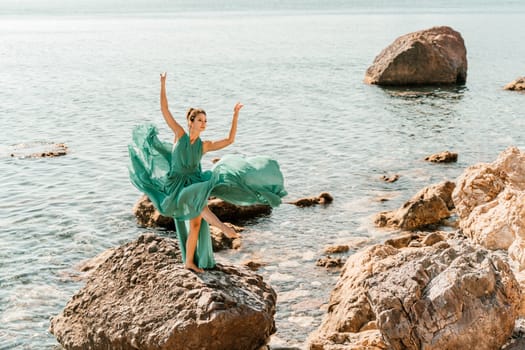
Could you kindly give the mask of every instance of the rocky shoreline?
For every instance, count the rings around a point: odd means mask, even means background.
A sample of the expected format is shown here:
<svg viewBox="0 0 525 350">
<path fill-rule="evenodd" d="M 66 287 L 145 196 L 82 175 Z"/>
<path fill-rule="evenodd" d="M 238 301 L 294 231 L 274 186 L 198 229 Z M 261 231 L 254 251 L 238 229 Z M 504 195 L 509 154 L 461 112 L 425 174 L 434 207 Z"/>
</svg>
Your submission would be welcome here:
<svg viewBox="0 0 525 350">
<path fill-rule="evenodd" d="M 331 294 L 326 314 L 319 328 L 309 335 L 305 345 L 311 350 L 438 350 L 442 349 L 517 350 L 524 344 L 525 296 L 525 154 L 515 147 L 508 147 L 494 162 L 473 165 L 455 180 L 431 185 L 418 192 L 399 209 L 377 214 L 373 222 L 379 227 L 390 228 L 402 233 L 379 244 L 364 247 L 344 260 L 350 249 L 346 246 L 328 247 L 317 265 L 328 268 L 342 268 L 338 281 Z M 147 234 L 122 246 L 107 251 L 83 267 L 87 273 L 85 286 L 73 296 L 62 312 L 51 320 L 50 331 L 66 349 L 191 349 L 256 350 L 269 349 L 270 336 L 276 332 L 274 317 L 278 298 L 276 291 L 254 271 L 263 264 L 253 261 L 241 266 L 221 264 L 199 276 L 183 268 L 176 240 Z M 381 85 L 465 84 L 467 75 L 466 49 L 461 35 L 449 27 L 437 27 L 403 36 L 380 53 L 365 74 L 365 83 Z M 209 206 L 222 220 L 235 221 L 271 214 L 271 209 L 263 206 L 242 208 L 211 200 Z M 160 216 L 145 197 L 133 208 L 140 226 L 173 229 L 172 219 Z M 300 207 L 331 203 L 333 196 L 324 194 L 287 203 Z M 237 249 L 241 241 L 229 241 L 219 232 L 212 232 L 215 249 Z M 457 153 L 445 152 L 427 158 L 431 163 L 457 162 Z M 393 184 L 400 176 L 385 177 L 383 181 Z"/>
<path fill-rule="evenodd" d="M 337 259 L 344 265 L 329 302 L 327 312 L 320 327 L 308 336 L 307 348 L 313 350 L 475 349 L 518 349 L 525 341 L 520 330 L 525 319 L 524 278 L 520 245 L 524 231 L 525 153 L 514 147 L 508 147 L 495 162 L 470 166 L 455 182 L 449 181 L 423 189 L 401 208 L 392 212 L 397 221 L 391 227 L 402 233 L 379 244 L 364 247 L 343 262 L 340 256 L 348 253 L 349 245 L 327 247 L 323 253 L 336 256 L 320 266 L 332 266 Z M 278 295 L 262 277 L 247 266 L 219 265 L 199 276 L 183 268 L 176 240 L 146 233 L 134 241 L 107 251 L 83 265 L 82 270 L 87 271 L 86 284 L 69 302 L 61 313 L 52 319 L 50 329 L 65 349 L 270 349 L 268 344 L 275 329 L 274 317 Z M 458 229 L 445 231 L 436 230 L 442 219 L 455 215 Z M 445 214 L 435 216 L 437 201 Z M 413 222 L 419 225 L 399 225 L 404 222 Z"/>
</svg>

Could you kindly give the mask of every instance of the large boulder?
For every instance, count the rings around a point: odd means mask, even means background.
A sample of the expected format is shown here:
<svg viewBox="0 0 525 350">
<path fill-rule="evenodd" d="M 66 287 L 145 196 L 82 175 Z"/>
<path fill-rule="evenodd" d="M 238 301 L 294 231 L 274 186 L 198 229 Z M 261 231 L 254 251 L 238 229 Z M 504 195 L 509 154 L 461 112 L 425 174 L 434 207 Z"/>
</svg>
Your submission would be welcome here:
<svg viewBox="0 0 525 350">
<path fill-rule="evenodd" d="M 450 209 L 453 209 L 453 203 L 451 198 L 451 194 L 455 186 L 454 182 L 447 181 L 424 188 L 410 199 L 399 209 L 392 211 L 381 212 L 375 216 L 374 221 L 377 226 L 382 227 L 398 228 L 405 230 L 413 230 L 422 228 L 429 225 L 435 225 L 451 215 Z"/>
<path fill-rule="evenodd" d="M 506 260 L 505 254 L 484 249 L 472 243 L 458 233 L 440 232 L 442 238 L 420 248 L 411 247 L 398 249 L 389 245 L 375 245 L 353 255 L 347 260 L 336 286 L 331 295 L 327 314 L 319 328 L 309 336 L 309 349 L 314 350 L 372 349 L 405 350 L 423 349 L 427 350 L 460 349 L 492 350 L 501 348 L 513 331 L 519 308 L 520 288 Z"/>
<path fill-rule="evenodd" d="M 489 249 L 508 249 L 511 258 L 516 262 L 519 269 L 525 268 L 525 154 L 515 147 L 508 147 L 493 163 L 481 163 L 467 168 L 457 180 L 457 185 L 453 193 L 453 199 L 459 219 L 459 225 L 465 234 L 476 242 Z"/>
<path fill-rule="evenodd" d="M 272 210 L 271 206 L 267 205 L 261 205 L 239 206 L 229 203 L 217 198 L 213 198 L 208 200 L 208 206 L 213 213 L 222 221 L 231 222 L 239 222 L 261 216 L 270 214 Z M 175 226 L 172 218 L 161 215 L 156 209 L 153 204 L 147 196 L 143 195 L 136 203 L 133 208 L 133 212 L 137 220 L 138 225 L 144 227 L 158 227 L 170 230 L 174 230 Z"/>
<path fill-rule="evenodd" d="M 372 65 L 368 69 L 365 76 L 365 82 L 370 84 L 387 85 L 460 84 L 465 84 L 467 75 L 467 61 L 465 44 L 460 34 L 449 27 L 441 26 L 407 34 L 398 38 L 381 52 L 375 59 Z"/>
<path fill-rule="evenodd" d="M 197 275 L 183 267 L 176 240 L 158 237 L 148 233 L 130 243 L 114 249 L 104 261 L 89 274 L 85 286 L 74 295 L 60 314 L 52 318 L 50 329 L 65 349 L 139 349 L 143 350 L 194 349 L 257 349 L 267 343 L 269 337 L 275 330 L 274 318 L 276 299 L 276 293 L 260 276 L 245 268 L 218 264 L 215 269 Z"/>
</svg>

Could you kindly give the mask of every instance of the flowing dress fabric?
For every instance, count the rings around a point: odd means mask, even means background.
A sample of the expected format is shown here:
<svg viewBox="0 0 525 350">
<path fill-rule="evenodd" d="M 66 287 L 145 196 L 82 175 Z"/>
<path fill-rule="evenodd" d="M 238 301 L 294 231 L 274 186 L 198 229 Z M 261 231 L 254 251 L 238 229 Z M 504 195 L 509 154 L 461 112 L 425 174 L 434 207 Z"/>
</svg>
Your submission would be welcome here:
<svg viewBox="0 0 525 350">
<path fill-rule="evenodd" d="M 128 146 L 131 161 L 129 169 L 131 182 L 140 190 L 146 194 L 160 213 L 174 218 L 184 262 L 186 257 L 185 247 L 189 228 L 187 220 L 198 216 L 206 205 L 210 196 L 215 196 L 231 203 L 239 205 L 266 204 L 273 207 L 278 206 L 285 195 L 283 176 L 276 161 L 264 156 L 248 158 L 232 155 L 223 157 L 211 170 L 203 171 L 200 163 L 202 156 L 202 142 L 199 137 L 193 144 L 186 133 L 173 144 L 161 141 L 158 137 L 158 131 L 154 125 L 139 125 L 134 129 L 132 143 Z M 202 268 L 211 268 L 215 266 L 208 224 L 202 220 L 195 256 L 195 264 Z"/>
</svg>

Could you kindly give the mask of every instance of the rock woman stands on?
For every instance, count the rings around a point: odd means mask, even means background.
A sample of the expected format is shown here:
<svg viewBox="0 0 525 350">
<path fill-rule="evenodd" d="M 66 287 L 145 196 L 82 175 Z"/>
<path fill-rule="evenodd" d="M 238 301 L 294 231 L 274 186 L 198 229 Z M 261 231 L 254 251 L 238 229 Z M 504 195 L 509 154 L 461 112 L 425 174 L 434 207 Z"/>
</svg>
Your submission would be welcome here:
<svg viewBox="0 0 525 350">
<path fill-rule="evenodd" d="M 224 148 L 233 143 L 236 135 L 239 112 L 243 106 L 240 102 L 235 105 L 230 133 L 227 138 L 216 141 L 201 141 L 200 134 L 206 129 L 207 117 L 205 110 L 190 108 L 186 116 L 188 128 L 187 132 L 173 117 L 169 109 L 166 94 L 166 72 L 160 76 L 161 84 L 160 100 L 162 115 L 174 134 L 174 144 L 161 141 L 155 126 L 151 124 L 136 126 L 133 131 L 133 142 L 128 146 L 131 162 L 129 169 L 131 182 L 140 190 L 147 195 L 160 213 L 174 218 L 178 238 L 185 267 L 196 272 L 203 272 L 203 268 L 213 268 L 215 264 L 208 224 L 219 227 L 228 237 L 239 237 L 234 230 L 221 222 L 207 207 L 208 197 L 215 196 L 237 205 L 267 204 L 275 207 L 281 203 L 281 198 L 287 194 L 284 188 L 283 177 L 276 161 L 264 156 L 248 158 L 232 155 L 225 156 L 215 164 L 212 170 L 202 171 L 200 162 L 203 154 Z"/>
</svg>

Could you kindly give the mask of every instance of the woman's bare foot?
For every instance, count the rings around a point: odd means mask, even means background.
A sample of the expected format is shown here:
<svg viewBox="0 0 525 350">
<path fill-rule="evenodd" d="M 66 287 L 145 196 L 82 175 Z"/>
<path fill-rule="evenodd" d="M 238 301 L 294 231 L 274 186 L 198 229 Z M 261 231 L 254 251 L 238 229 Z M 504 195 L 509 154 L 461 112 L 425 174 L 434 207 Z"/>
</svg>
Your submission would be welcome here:
<svg viewBox="0 0 525 350">
<path fill-rule="evenodd" d="M 194 264 L 192 263 L 186 263 L 185 266 L 185 268 L 195 272 L 198 273 L 202 273 L 205 271 Z"/>
<path fill-rule="evenodd" d="M 241 238 L 241 235 L 238 233 L 232 228 L 230 226 L 224 225 L 224 227 L 223 231 L 226 236 L 231 239 Z"/>
</svg>

